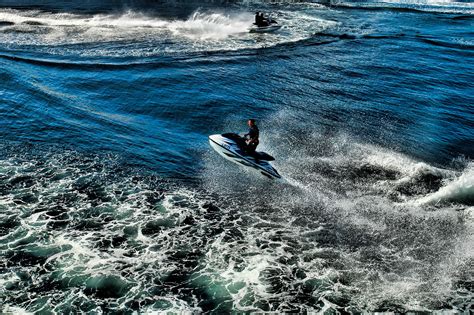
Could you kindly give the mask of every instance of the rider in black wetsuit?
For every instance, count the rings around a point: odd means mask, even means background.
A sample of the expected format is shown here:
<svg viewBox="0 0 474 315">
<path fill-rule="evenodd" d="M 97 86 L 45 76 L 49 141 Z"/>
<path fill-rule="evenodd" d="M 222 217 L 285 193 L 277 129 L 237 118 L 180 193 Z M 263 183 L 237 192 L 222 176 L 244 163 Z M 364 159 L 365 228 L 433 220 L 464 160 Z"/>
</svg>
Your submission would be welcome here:
<svg viewBox="0 0 474 315">
<path fill-rule="evenodd" d="M 255 16 L 255 20 L 254 24 L 258 26 L 261 24 L 261 19 L 260 12 L 256 12 Z"/>
<path fill-rule="evenodd" d="M 250 128 L 248 133 L 244 135 L 244 136 L 246 143 L 246 151 L 249 153 L 254 153 L 259 143 L 259 130 L 254 119 L 249 119 L 247 123 L 249 127 Z"/>
<path fill-rule="evenodd" d="M 257 12 L 256 11 L 255 18 L 255 22 L 254 24 L 258 27 L 263 27 L 268 26 L 270 25 L 269 21 L 265 18 L 263 13 Z"/>
</svg>

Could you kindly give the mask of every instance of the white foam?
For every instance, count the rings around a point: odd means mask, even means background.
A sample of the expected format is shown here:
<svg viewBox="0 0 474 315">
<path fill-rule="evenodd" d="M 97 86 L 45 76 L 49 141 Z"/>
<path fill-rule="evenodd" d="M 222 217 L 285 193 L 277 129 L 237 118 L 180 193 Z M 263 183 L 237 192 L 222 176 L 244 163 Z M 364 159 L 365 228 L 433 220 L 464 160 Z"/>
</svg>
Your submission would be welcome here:
<svg viewBox="0 0 474 315">
<path fill-rule="evenodd" d="M 37 11 L 24 11 L 9 9 L 2 9 L 0 12 L 0 20 L 13 22 L 19 24 L 33 22 L 38 24 L 37 26 L 66 26 L 89 27 L 110 28 L 112 27 L 121 29 L 124 28 L 146 28 L 155 27 L 159 28 L 168 25 L 166 21 L 148 16 L 139 12 L 129 11 L 122 14 L 107 14 L 85 15 L 66 13 L 53 13 Z"/>
<path fill-rule="evenodd" d="M 200 12 L 195 12 L 190 18 L 184 21 L 175 21 L 169 24 L 169 28 L 174 35 L 187 37 L 193 40 L 221 40 L 234 35 L 242 34 L 246 34 L 250 25 L 252 24 L 252 18 L 247 14 L 241 14 L 231 17 L 230 16 L 218 13 L 205 14 Z"/>
<path fill-rule="evenodd" d="M 2 314 L 9 315 L 29 315 L 34 314 L 34 312 L 30 312 L 23 308 L 15 306 L 5 305 L 4 305 L 2 309 Z"/>
</svg>

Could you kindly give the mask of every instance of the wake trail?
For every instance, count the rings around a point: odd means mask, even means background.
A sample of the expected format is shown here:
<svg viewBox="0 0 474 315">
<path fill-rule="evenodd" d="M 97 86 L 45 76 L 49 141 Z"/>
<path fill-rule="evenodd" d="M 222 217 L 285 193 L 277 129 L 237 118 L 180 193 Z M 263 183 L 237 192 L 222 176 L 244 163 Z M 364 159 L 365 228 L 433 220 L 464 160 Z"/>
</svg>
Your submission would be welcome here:
<svg viewBox="0 0 474 315">
<path fill-rule="evenodd" d="M 309 39 L 313 35 L 337 24 L 333 21 L 325 20 L 311 14 L 297 12 L 287 9 L 274 10 L 272 15 L 284 26 L 279 32 L 264 36 L 248 32 L 254 21 L 253 13 L 237 8 L 222 10 L 197 10 L 186 19 L 151 15 L 143 12 L 130 10 L 122 13 L 81 14 L 69 13 L 54 13 L 35 10 L 0 9 L 0 42 L 2 47 L 11 50 L 34 49 L 34 54 L 43 53 L 59 56 L 72 54 L 87 57 L 123 57 L 130 56 L 139 57 L 160 56 L 172 53 L 189 53 L 205 51 L 231 51 L 268 47 Z M 84 46 L 93 46 L 93 50 Z"/>
<path fill-rule="evenodd" d="M 310 193 L 311 191 L 310 187 L 302 182 L 299 181 L 291 178 L 289 177 L 283 177 L 277 181 L 283 185 L 287 185 L 300 190 L 304 192 Z"/>
</svg>

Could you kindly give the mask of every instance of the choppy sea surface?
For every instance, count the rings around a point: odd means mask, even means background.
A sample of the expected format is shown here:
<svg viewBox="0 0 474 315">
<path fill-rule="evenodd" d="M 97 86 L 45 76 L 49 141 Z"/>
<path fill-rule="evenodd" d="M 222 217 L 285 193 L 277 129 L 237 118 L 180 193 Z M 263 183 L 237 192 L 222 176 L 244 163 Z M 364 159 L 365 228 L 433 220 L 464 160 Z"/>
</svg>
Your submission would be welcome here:
<svg viewBox="0 0 474 315">
<path fill-rule="evenodd" d="M 474 4 L 469 1 L 353 1 L 332 3 L 251 1 L 216 3 L 193 2 L 119 1 L 16 1 L 0 0 L 0 313 L 144 313 L 148 312 L 195 313 L 265 312 L 336 313 L 371 311 L 473 311 L 474 301 Z M 248 117 L 257 118 L 261 132 L 261 149 L 277 158 L 273 164 L 286 181 L 271 182 L 222 159 L 208 146 L 208 134 L 243 131 Z M 255 10 L 267 11 L 284 26 L 273 34 L 249 34 Z"/>
</svg>

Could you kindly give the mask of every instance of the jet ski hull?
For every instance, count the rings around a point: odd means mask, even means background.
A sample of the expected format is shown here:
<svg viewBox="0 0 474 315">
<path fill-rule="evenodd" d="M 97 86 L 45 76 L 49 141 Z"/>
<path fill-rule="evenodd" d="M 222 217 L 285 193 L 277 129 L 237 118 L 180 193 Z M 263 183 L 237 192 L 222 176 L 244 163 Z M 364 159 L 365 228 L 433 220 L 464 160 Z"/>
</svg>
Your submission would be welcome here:
<svg viewBox="0 0 474 315">
<path fill-rule="evenodd" d="M 239 147 L 237 141 L 228 138 L 218 134 L 209 136 L 209 142 L 212 148 L 223 157 L 228 160 L 234 163 L 244 167 L 249 168 L 253 170 L 258 172 L 268 178 L 275 179 L 280 179 L 281 175 L 277 172 L 269 162 L 265 160 L 256 159 L 255 157 L 248 154 Z"/>
<path fill-rule="evenodd" d="M 273 32 L 278 30 L 283 26 L 279 25 L 268 25 L 270 26 L 260 27 L 254 27 L 250 28 L 249 32 L 252 33 L 266 33 Z"/>
</svg>

